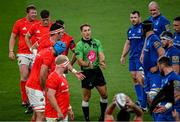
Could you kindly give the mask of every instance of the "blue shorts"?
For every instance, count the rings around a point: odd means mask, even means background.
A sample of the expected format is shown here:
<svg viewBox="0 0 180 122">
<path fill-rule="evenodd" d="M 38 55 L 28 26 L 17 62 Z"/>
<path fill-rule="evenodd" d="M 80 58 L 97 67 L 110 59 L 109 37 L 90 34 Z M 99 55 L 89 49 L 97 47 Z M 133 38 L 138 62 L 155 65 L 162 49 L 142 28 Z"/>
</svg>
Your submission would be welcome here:
<svg viewBox="0 0 180 122">
<path fill-rule="evenodd" d="M 133 60 L 129 60 L 129 71 L 141 71 L 140 67 L 142 67 L 142 65 L 139 59 L 135 59 Z"/>
<path fill-rule="evenodd" d="M 159 73 L 153 73 L 149 72 L 145 75 L 144 84 L 144 88 L 145 92 L 148 92 L 153 89 L 160 89 L 161 87 L 161 77 Z"/>
</svg>

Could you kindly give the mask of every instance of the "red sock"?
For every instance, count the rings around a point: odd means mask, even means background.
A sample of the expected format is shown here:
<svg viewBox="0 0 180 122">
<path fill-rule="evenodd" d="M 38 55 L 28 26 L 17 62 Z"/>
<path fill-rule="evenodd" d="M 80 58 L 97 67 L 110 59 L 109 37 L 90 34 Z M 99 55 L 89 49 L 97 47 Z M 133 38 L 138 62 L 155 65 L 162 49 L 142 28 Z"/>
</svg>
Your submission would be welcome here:
<svg viewBox="0 0 180 122">
<path fill-rule="evenodd" d="M 20 81 L 20 86 L 21 94 L 22 102 L 27 103 L 28 101 L 28 99 L 26 93 L 25 84 L 26 86 L 26 81 Z"/>
</svg>

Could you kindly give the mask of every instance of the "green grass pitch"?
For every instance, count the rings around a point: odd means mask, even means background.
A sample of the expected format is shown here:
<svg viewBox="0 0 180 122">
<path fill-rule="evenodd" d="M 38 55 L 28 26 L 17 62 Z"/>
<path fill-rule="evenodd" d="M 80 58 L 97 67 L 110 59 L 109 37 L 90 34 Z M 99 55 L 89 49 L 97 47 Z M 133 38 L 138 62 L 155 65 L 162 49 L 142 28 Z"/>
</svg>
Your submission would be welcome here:
<svg viewBox="0 0 180 122">
<path fill-rule="evenodd" d="M 135 102 L 135 95 L 130 75 L 128 71 L 128 58 L 125 66 L 120 65 L 119 61 L 121 53 L 124 43 L 126 39 L 126 34 L 127 30 L 130 25 L 129 18 L 129 14 L 132 10 L 136 10 L 140 11 L 143 20 L 149 16 L 147 6 L 150 0 L 8 0 L 0 2 L 0 121 L 10 120 L 15 121 L 21 121 L 30 120 L 31 115 L 24 115 L 24 109 L 20 103 L 19 80 L 19 73 L 17 63 L 17 61 L 11 62 L 8 58 L 8 47 L 9 39 L 12 27 L 15 21 L 20 18 L 24 17 L 25 13 L 25 9 L 27 5 L 32 3 L 36 5 L 38 10 L 38 15 L 42 9 L 48 9 L 51 13 L 51 19 L 53 20 L 61 18 L 65 21 L 66 27 L 66 31 L 74 37 L 76 42 L 80 39 L 79 26 L 83 23 L 88 23 L 92 25 L 92 30 L 93 36 L 101 40 L 104 50 L 106 56 L 107 68 L 103 71 L 107 81 L 108 93 L 109 97 L 108 99 L 110 103 L 114 95 L 119 92 L 123 92 L 130 96 Z M 75 115 L 75 120 L 83 120 L 83 117 L 81 109 L 81 87 L 80 82 L 72 76 L 72 74 L 67 75 L 70 84 L 71 102 Z M 179 16 L 180 10 L 179 8 L 180 2 L 179 0 L 158 0 L 159 6 L 160 4 L 161 11 L 168 19 L 172 21 L 175 16 Z M 92 92 L 92 96 L 90 102 L 90 119 L 96 121 L 98 118 L 100 112 L 99 103 L 99 96 L 95 88 Z M 144 120 L 148 121 L 152 120 L 149 113 L 145 113 Z M 74 67 L 78 68 L 77 63 Z"/>
</svg>

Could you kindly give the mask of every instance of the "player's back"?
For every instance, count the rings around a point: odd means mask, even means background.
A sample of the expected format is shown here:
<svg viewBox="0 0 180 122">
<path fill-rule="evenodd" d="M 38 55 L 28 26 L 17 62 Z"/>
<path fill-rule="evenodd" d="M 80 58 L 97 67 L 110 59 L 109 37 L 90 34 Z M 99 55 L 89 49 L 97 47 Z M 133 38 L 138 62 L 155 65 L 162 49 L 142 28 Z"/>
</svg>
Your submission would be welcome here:
<svg viewBox="0 0 180 122">
<path fill-rule="evenodd" d="M 60 40 L 63 42 L 65 42 L 66 46 L 66 50 L 62 53 L 65 55 L 68 55 L 68 52 L 70 48 L 71 50 L 75 48 L 75 43 L 73 37 L 66 33 L 65 32 Z"/>
<path fill-rule="evenodd" d="M 40 90 L 42 90 L 41 86 L 40 85 L 40 74 L 41 66 L 44 65 L 48 66 L 49 70 L 50 71 L 52 70 L 49 69 L 54 69 L 53 68 L 55 64 L 54 63 L 55 57 L 53 53 L 52 52 L 52 48 L 47 48 L 45 49 L 40 51 L 36 56 L 31 72 L 28 80 L 26 84 L 27 87 L 28 85 L 28 87 Z"/>
<path fill-rule="evenodd" d="M 144 48 L 144 54 L 143 65 L 144 69 L 146 72 L 150 70 L 150 68 L 157 65 L 158 55 L 157 48 L 158 50 L 159 46 L 161 46 L 160 40 L 157 35 L 153 34 L 151 35 L 146 39 L 146 43 L 144 44 L 146 44 Z"/>
<path fill-rule="evenodd" d="M 50 41 L 50 33 L 49 32 L 45 34 L 39 39 L 41 40 L 38 40 L 38 52 L 46 48 L 53 46 L 53 42 Z"/>
</svg>

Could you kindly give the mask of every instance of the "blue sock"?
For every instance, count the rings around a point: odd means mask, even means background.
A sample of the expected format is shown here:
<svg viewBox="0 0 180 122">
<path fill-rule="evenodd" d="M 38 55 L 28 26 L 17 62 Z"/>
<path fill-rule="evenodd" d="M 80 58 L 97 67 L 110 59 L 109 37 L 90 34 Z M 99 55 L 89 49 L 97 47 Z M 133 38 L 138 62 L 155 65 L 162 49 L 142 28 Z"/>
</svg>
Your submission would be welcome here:
<svg viewBox="0 0 180 122">
<path fill-rule="evenodd" d="M 143 87 L 142 96 L 141 107 L 144 108 L 148 107 L 147 106 L 147 95 L 145 91 L 144 92 L 144 88 Z"/>
<path fill-rule="evenodd" d="M 137 98 L 140 103 L 141 103 L 141 102 L 143 99 L 142 95 L 143 89 L 141 85 L 139 84 L 135 84 L 134 86 L 136 93 Z"/>
</svg>

